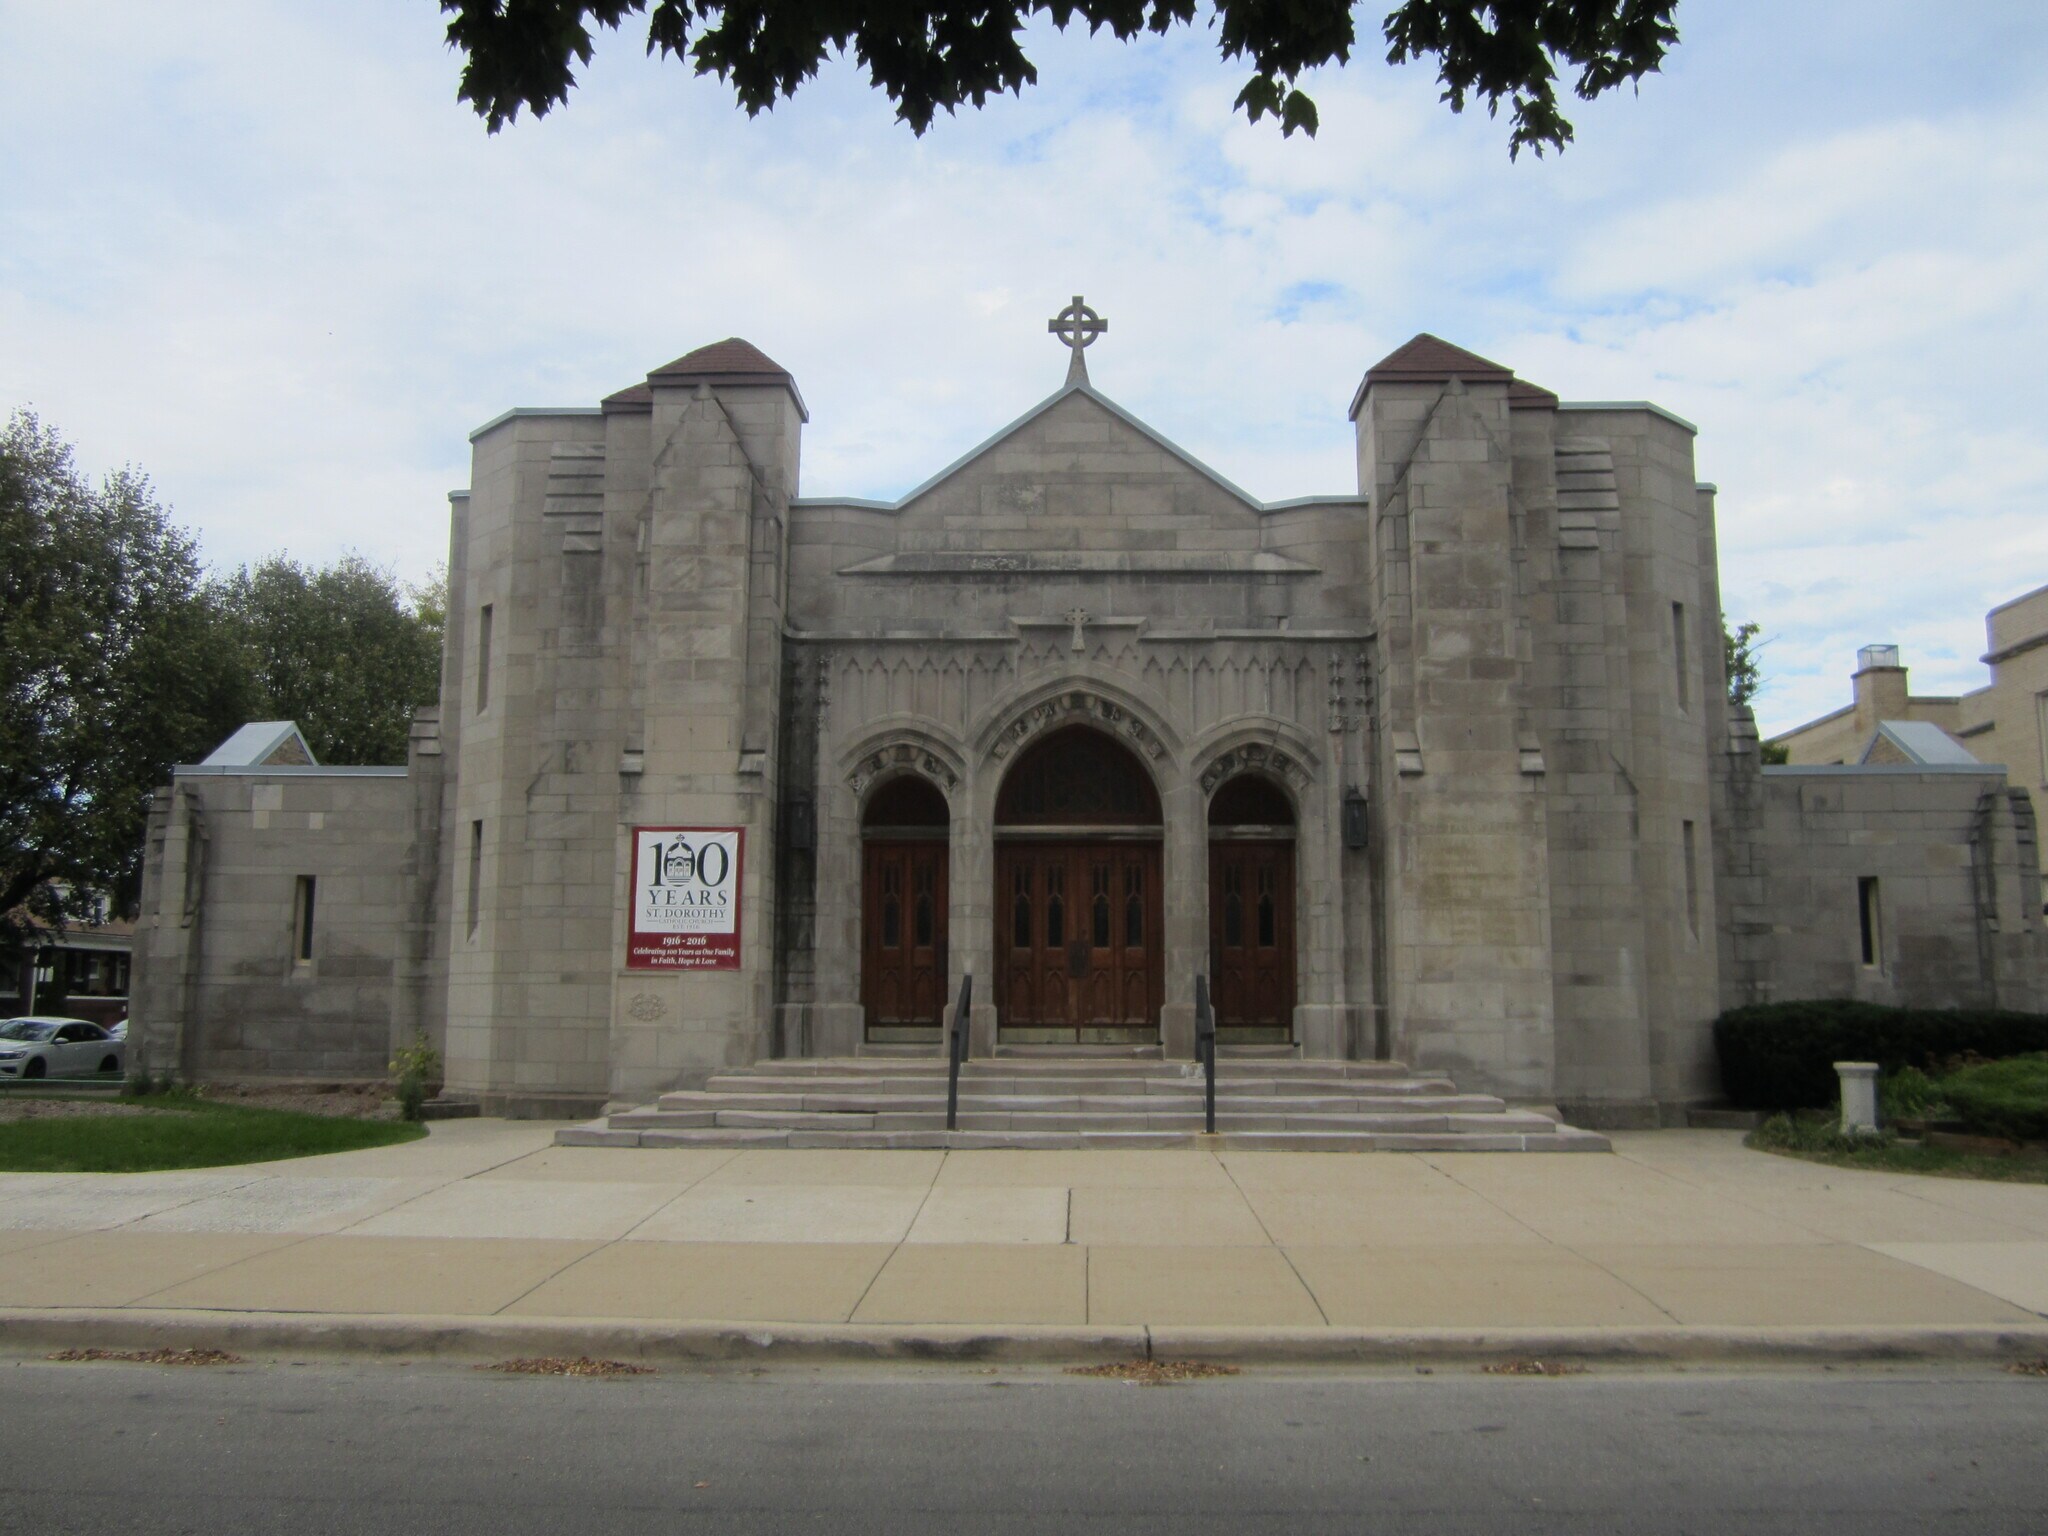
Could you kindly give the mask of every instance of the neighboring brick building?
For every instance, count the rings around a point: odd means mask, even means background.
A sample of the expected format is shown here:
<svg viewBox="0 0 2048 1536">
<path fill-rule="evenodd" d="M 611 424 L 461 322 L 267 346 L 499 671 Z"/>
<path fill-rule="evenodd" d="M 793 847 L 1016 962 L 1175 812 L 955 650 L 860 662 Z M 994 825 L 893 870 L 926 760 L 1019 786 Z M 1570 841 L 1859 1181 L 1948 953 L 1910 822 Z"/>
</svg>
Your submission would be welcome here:
<svg viewBox="0 0 2048 1536">
<path fill-rule="evenodd" d="M 420 715 L 405 769 L 333 770 L 256 761 L 179 771 L 156 806 L 138 956 L 143 1048 L 199 1073 L 366 1071 L 416 1027 L 444 1045 L 449 1086 L 512 1113 L 636 1100 L 760 1058 L 937 1046 L 942 1007 L 974 976 L 973 1047 L 1113 1044 L 1191 1054 L 1196 976 L 1211 977 L 1225 1037 L 1332 1059 L 1393 1055 L 1513 1099 L 1558 1102 L 1591 1121 L 1648 1123 L 1719 1092 L 1709 1022 L 1726 1004 L 1816 991 L 2030 1005 L 2042 1000 L 2042 943 L 2031 809 L 1985 767 L 1765 770 L 1747 711 L 1726 707 L 1712 490 L 1695 479 L 1692 426 L 1646 402 L 1572 404 L 1436 337 L 1419 336 L 1367 372 L 1351 404 L 1358 488 L 1270 504 L 1233 485 L 1091 387 L 1077 344 L 1066 385 L 897 502 L 797 493 L 804 404 L 790 373 L 738 339 L 697 350 L 591 408 L 510 411 L 475 432 L 472 485 L 454 496 L 442 701 Z"/>
</svg>

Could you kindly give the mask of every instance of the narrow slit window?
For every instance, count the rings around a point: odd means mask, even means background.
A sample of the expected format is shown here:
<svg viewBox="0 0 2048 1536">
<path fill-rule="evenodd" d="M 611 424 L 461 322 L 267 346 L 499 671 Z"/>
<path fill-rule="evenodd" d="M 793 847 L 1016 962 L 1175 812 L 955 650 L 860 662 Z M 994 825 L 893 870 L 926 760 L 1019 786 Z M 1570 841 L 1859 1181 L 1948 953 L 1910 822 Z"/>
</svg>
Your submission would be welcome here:
<svg viewBox="0 0 2048 1536">
<path fill-rule="evenodd" d="M 1060 865 L 1049 866 L 1046 872 L 1046 913 L 1045 917 L 1046 947 L 1053 950 L 1060 947 L 1065 943 L 1064 924 L 1064 870 Z"/>
<path fill-rule="evenodd" d="M 480 608 L 477 641 L 478 665 L 476 695 L 476 710 L 479 715 L 486 711 L 490 697 L 493 625 L 493 605 L 485 604 Z"/>
<path fill-rule="evenodd" d="M 1270 866 L 1262 866 L 1257 873 L 1257 913 L 1258 943 L 1261 948 L 1273 948 L 1277 945 L 1276 912 L 1273 883 L 1273 872 Z"/>
<path fill-rule="evenodd" d="M 1014 871 L 1013 888 L 1013 943 L 1016 948 L 1028 950 L 1032 946 L 1031 879 L 1029 868 L 1019 867 Z"/>
<path fill-rule="evenodd" d="M 468 865 L 467 892 L 467 932 L 472 939 L 477 933 L 479 925 L 481 857 L 484 823 L 480 820 L 472 821 Z"/>
<path fill-rule="evenodd" d="M 1106 862 L 1094 866 L 1091 873 L 1093 891 L 1091 900 L 1092 944 L 1095 948 L 1109 948 L 1111 943 L 1111 909 L 1110 886 L 1111 868 Z"/>
<path fill-rule="evenodd" d="M 1879 880 L 1875 877 L 1859 877 L 1858 884 L 1861 960 L 1865 967 L 1875 967 L 1881 964 L 1882 946 L 1881 914 Z"/>
<path fill-rule="evenodd" d="M 1127 947 L 1141 947 L 1144 942 L 1144 930 L 1143 875 L 1141 866 L 1134 863 L 1126 865 L 1124 874 L 1125 888 L 1125 942 Z"/>
<path fill-rule="evenodd" d="M 1699 910 L 1695 822 L 1688 820 L 1682 823 L 1683 867 L 1687 920 L 1690 933 L 1697 939 L 1699 932 Z"/>
<path fill-rule="evenodd" d="M 1674 647 L 1674 660 L 1676 679 L 1676 693 L 1679 709 L 1689 710 L 1689 664 L 1684 603 L 1673 602 L 1671 606 Z"/>
<path fill-rule="evenodd" d="M 313 958 L 316 882 L 313 876 L 300 876 L 296 879 L 294 909 L 294 961 L 298 964 L 309 964 Z"/>
</svg>

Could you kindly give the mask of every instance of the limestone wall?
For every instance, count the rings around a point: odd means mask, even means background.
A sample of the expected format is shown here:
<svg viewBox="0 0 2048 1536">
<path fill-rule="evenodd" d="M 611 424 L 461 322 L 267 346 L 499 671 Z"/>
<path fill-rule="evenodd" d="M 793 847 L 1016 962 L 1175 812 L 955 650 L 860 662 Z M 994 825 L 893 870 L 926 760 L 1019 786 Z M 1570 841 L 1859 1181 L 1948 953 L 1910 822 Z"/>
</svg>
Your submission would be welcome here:
<svg viewBox="0 0 2048 1536">
<path fill-rule="evenodd" d="M 412 939 L 411 796 L 405 770 L 305 768 L 221 772 L 181 769 L 152 805 L 142 906 L 134 952 L 131 1054 L 136 1064 L 190 1078 L 284 1077 L 382 1079 L 394 1041 L 394 993 L 406 980 L 400 964 Z M 299 959 L 297 917 L 301 877 L 313 880 L 314 908 L 310 958 Z"/>
<path fill-rule="evenodd" d="M 1725 1005 L 1819 997 L 1854 997 L 1893 1005 L 2037 1008 L 2044 1004 L 2044 946 L 2035 830 L 2030 802 L 1996 770 L 1915 767 L 1761 768 L 1738 761 L 1730 777 L 1739 811 L 1729 844 Z M 1876 880 L 1870 957 L 1866 960 L 1862 886 Z"/>
</svg>

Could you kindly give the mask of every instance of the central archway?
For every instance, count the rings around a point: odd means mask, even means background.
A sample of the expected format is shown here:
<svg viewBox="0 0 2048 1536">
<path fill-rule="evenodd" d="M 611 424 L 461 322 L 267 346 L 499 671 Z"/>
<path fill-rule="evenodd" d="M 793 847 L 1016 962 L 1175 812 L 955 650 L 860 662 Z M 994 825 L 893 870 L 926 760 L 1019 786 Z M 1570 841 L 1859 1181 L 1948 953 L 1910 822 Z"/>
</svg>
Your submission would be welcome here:
<svg viewBox="0 0 2048 1536">
<path fill-rule="evenodd" d="M 1155 1042 L 1163 991 L 1162 818 L 1158 791 L 1137 756 L 1101 730 L 1077 724 L 1048 732 L 1020 754 L 1003 781 L 996 801 L 995 920 L 998 1028 L 1011 1041 L 1059 1043 Z"/>
</svg>

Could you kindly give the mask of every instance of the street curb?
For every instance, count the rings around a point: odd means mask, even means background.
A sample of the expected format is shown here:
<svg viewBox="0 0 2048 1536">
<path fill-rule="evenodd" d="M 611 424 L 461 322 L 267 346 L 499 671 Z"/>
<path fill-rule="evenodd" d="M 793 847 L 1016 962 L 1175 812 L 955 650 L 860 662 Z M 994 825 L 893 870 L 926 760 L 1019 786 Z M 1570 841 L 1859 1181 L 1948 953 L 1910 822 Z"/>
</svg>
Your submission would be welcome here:
<svg viewBox="0 0 2048 1536">
<path fill-rule="evenodd" d="M 2009 1326 L 1764 1327 L 1401 1329 L 912 1325 L 806 1324 L 143 1310 L 142 1309 L 0 1309 L 0 1353 L 17 1354 L 76 1347 L 214 1349 L 252 1356 L 397 1357 L 493 1360 L 519 1356 L 592 1356 L 650 1363 L 1086 1363 L 1143 1358 L 1190 1359 L 1247 1365 L 1346 1365 L 1485 1364 L 1514 1359 L 1619 1364 L 1830 1364 L 1864 1362 L 1992 1362 L 2048 1355 L 2048 1324 Z"/>
</svg>

